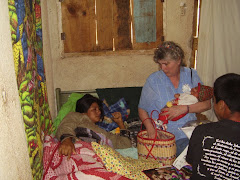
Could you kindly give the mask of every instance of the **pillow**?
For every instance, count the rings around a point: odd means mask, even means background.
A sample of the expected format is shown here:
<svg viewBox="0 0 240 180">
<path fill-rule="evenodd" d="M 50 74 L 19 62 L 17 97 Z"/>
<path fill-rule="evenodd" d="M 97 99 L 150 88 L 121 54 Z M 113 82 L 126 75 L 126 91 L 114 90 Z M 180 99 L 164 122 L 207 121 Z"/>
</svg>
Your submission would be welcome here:
<svg viewBox="0 0 240 180">
<path fill-rule="evenodd" d="M 128 106 L 124 98 L 122 98 L 117 101 L 117 102 L 110 106 L 109 107 L 110 112 L 112 113 L 116 112 L 120 112 L 122 115 L 123 122 L 124 120 L 125 122 L 128 117 L 128 114 L 127 109 L 128 111 Z"/>
<path fill-rule="evenodd" d="M 127 121 L 126 120 L 128 116 L 128 106 L 124 98 L 121 98 L 115 103 L 110 106 L 109 107 L 105 100 L 103 100 L 103 108 L 105 119 L 101 122 L 96 123 L 98 126 L 107 131 L 111 131 L 117 128 L 119 126 L 113 121 L 109 121 L 109 119 L 113 118 L 112 113 L 116 112 L 120 112 L 122 116 L 123 121 Z"/>
<path fill-rule="evenodd" d="M 100 99 L 106 99 L 106 101 L 110 104 L 112 104 L 119 100 L 120 98 L 124 97 L 127 103 L 131 113 L 130 112 L 129 118 L 134 118 L 138 117 L 138 105 L 142 89 L 142 87 L 120 87 L 118 88 L 110 88 L 96 89 L 97 94 Z"/>
<path fill-rule="evenodd" d="M 65 104 L 63 104 L 57 116 L 54 120 L 53 124 L 55 128 L 55 131 L 53 133 L 55 134 L 58 127 L 64 117 L 70 112 L 74 112 L 76 109 L 76 104 L 77 100 L 83 97 L 83 94 L 77 93 L 72 93 Z"/>
<path fill-rule="evenodd" d="M 105 116 L 109 118 L 113 118 L 112 113 L 110 111 L 109 106 L 106 101 L 107 100 L 103 99 L 103 104 L 102 102 L 103 107 L 104 115 Z M 110 120 L 110 122 L 111 122 L 111 121 Z"/>
</svg>

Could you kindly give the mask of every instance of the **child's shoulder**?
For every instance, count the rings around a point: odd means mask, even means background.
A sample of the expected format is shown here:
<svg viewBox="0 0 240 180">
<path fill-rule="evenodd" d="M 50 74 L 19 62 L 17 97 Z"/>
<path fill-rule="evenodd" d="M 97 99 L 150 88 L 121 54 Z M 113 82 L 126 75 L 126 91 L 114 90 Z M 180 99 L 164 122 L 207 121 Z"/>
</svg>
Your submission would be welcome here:
<svg viewBox="0 0 240 180">
<path fill-rule="evenodd" d="M 219 122 L 211 122 L 207 120 L 206 119 L 207 123 L 206 121 L 205 123 L 203 119 L 200 123 L 199 121 L 194 130 L 195 133 L 199 134 L 203 134 L 205 133 L 213 130 L 214 132 L 214 129 L 218 126 Z"/>
</svg>

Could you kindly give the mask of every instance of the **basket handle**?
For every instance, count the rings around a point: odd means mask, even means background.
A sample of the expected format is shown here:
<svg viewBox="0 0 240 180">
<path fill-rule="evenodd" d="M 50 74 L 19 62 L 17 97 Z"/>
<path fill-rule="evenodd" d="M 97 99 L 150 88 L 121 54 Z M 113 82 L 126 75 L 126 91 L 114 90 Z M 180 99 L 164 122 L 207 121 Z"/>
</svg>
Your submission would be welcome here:
<svg viewBox="0 0 240 180">
<path fill-rule="evenodd" d="M 149 152 L 146 158 L 146 160 L 149 156 L 151 154 L 155 160 L 156 160 L 155 156 L 151 153 L 152 150 L 155 145 L 155 143 L 157 139 L 157 130 L 156 125 L 152 117 L 153 112 L 155 112 L 156 111 L 159 115 L 159 112 L 157 110 L 153 110 L 151 113 L 151 114 L 150 118 L 147 118 L 142 121 L 141 128 L 141 132 L 142 130 L 142 126 L 144 121 L 148 119 L 150 119 L 155 129 L 155 136 L 153 140 L 154 141 L 152 146 L 149 151 L 148 147 L 147 147 L 145 143 L 144 145 L 145 147 L 148 151 Z M 142 139 L 143 141 L 143 137 L 139 137 Z"/>
<path fill-rule="evenodd" d="M 155 131 L 155 138 L 154 139 L 158 138 L 157 137 L 157 131 L 156 124 L 153 119 L 152 116 L 153 112 L 155 112 L 155 111 L 159 114 L 160 114 L 157 110 L 153 110 L 151 113 L 151 116 L 147 118 L 145 118 L 142 122 L 140 131 L 141 130 L 142 131 L 143 122 L 148 119 L 150 119 L 152 123 L 153 127 L 154 125 Z"/>
</svg>

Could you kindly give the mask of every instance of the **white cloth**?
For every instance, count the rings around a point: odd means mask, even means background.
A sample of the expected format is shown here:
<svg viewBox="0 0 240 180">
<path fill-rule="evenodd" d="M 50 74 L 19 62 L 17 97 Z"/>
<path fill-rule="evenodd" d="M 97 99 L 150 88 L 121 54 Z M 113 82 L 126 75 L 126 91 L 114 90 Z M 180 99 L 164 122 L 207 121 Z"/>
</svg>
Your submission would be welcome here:
<svg viewBox="0 0 240 180">
<path fill-rule="evenodd" d="M 190 94 L 185 93 L 181 93 L 179 97 L 178 104 L 179 105 L 189 105 L 194 104 L 198 102 L 198 99 L 194 96 Z"/>
</svg>

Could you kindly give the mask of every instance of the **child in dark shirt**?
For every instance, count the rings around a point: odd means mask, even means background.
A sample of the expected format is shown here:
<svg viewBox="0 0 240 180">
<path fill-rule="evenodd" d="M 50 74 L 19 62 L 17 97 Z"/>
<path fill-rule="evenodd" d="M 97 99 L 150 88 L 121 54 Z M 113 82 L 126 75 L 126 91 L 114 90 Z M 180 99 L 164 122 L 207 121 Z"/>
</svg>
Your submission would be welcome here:
<svg viewBox="0 0 240 180">
<path fill-rule="evenodd" d="M 240 129 L 240 92 L 239 94 L 240 86 L 240 75 L 232 73 L 230 73 L 222 76 L 217 79 L 214 84 L 214 111 L 219 121 L 217 122 L 210 123 L 197 126 L 194 130 L 189 143 L 189 146 L 186 158 L 187 162 L 192 165 L 193 173 L 191 179 L 197 180 L 200 179 L 239 179 L 240 175 Z"/>
</svg>

